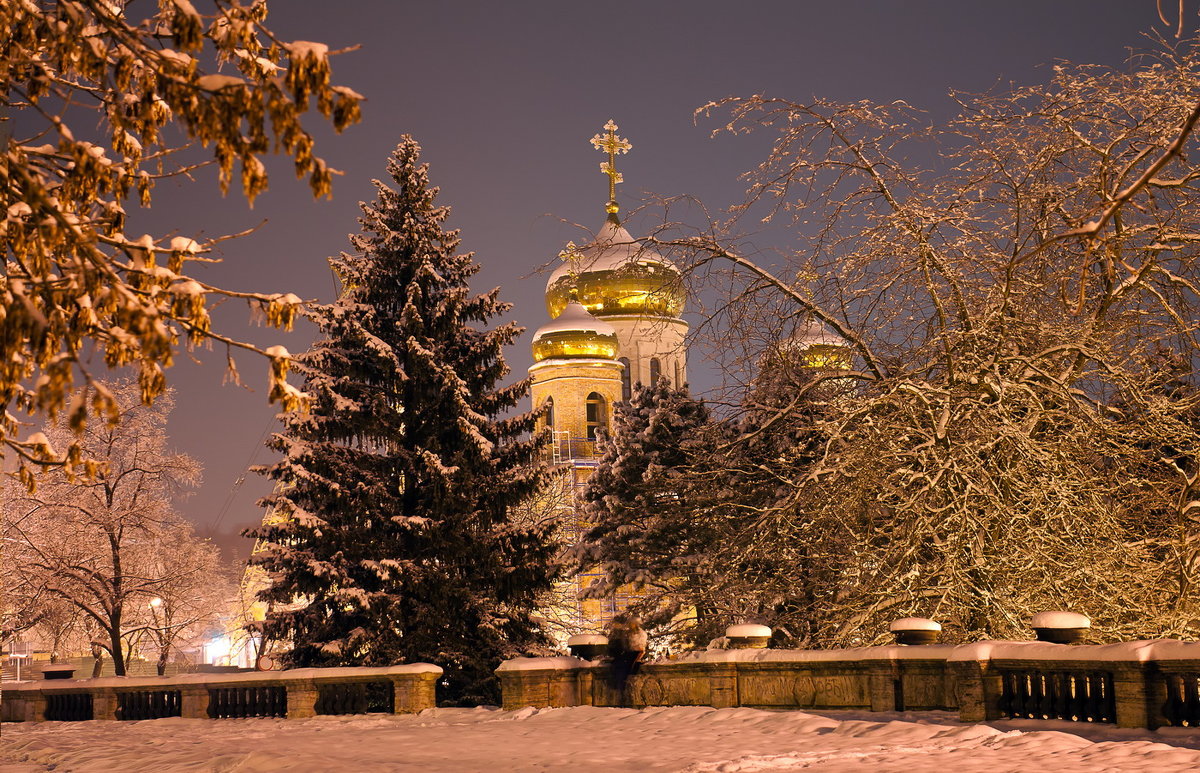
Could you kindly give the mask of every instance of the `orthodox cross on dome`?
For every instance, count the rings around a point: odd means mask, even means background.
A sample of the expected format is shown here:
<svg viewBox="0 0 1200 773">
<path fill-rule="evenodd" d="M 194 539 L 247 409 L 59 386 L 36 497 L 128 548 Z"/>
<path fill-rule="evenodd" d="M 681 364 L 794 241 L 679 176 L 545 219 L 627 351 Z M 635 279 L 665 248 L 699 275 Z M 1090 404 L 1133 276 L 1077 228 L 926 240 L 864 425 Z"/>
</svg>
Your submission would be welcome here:
<svg viewBox="0 0 1200 773">
<path fill-rule="evenodd" d="M 616 170 L 615 163 L 616 155 L 628 152 L 632 147 L 631 143 L 625 139 L 618 136 L 615 131 L 619 128 L 611 118 L 604 126 L 606 134 L 597 134 L 591 139 L 591 143 L 596 149 L 608 154 L 608 161 L 601 163 L 600 169 L 609 179 L 609 200 L 606 206 L 606 211 L 611 215 L 615 215 L 619 210 L 615 196 L 615 185 L 624 181 L 621 173 Z"/>
<path fill-rule="evenodd" d="M 570 286 L 570 296 L 572 301 L 577 300 L 578 267 L 580 262 L 584 256 L 578 249 L 577 245 L 573 241 L 569 241 L 563 250 L 558 253 L 558 257 L 569 265 Z"/>
</svg>

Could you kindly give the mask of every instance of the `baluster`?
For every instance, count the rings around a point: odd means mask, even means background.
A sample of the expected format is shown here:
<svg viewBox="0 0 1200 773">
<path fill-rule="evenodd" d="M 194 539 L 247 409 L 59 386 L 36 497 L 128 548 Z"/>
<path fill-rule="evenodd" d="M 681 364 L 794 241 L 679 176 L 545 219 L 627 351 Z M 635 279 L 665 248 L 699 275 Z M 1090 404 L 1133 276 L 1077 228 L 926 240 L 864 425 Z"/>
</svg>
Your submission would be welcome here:
<svg viewBox="0 0 1200 773">
<path fill-rule="evenodd" d="M 1082 717 L 1086 722 L 1094 722 L 1098 721 L 1100 712 L 1099 695 L 1099 676 L 1094 673 L 1086 673 L 1084 676 L 1084 689 Z"/>
<path fill-rule="evenodd" d="M 1042 718 L 1042 705 L 1044 701 L 1045 688 L 1043 674 L 1039 671 L 1030 672 L 1030 717 L 1035 719 Z"/>
<path fill-rule="evenodd" d="M 1029 699 L 1031 688 L 1032 690 L 1029 672 L 1022 671 L 1015 674 L 1016 682 L 1016 690 L 1014 700 L 1014 717 L 1019 718 L 1028 718 L 1030 713 L 1029 708 Z"/>
<path fill-rule="evenodd" d="M 1079 715 L 1076 704 L 1076 693 L 1078 674 L 1074 672 L 1063 672 L 1062 677 L 1060 703 L 1062 718 L 1071 721 L 1078 721 Z"/>
<path fill-rule="evenodd" d="M 1002 717 L 1012 717 L 1013 713 L 1014 683 L 1015 685 L 1014 675 L 1010 672 L 1001 672 L 1001 692 L 999 708 Z"/>
<path fill-rule="evenodd" d="M 1113 685 L 1113 678 L 1111 673 L 1102 673 L 1100 681 L 1102 692 L 1102 704 L 1101 721 L 1107 722 L 1111 722 L 1115 721 L 1115 697 Z"/>
<path fill-rule="evenodd" d="M 1183 722 L 1189 727 L 1195 727 L 1200 726 L 1200 674 L 1187 674 L 1181 676 L 1180 680 L 1182 684 L 1182 700 L 1181 713 Z"/>
<path fill-rule="evenodd" d="M 1056 695 L 1055 706 L 1055 716 L 1060 719 L 1073 720 L 1073 674 L 1069 672 L 1059 672 L 1054 675 Z"/>
<path fill-rule="evenodd" d="M 1044 694 L 1042 704 L 1042 710 L 1041 714 L 1043 718 L 1050 719 L 1058 718 L 1056 714 L 1058 698 L 1058 679 L 1060 674 L 1057 672 L 1043 672 L 1042 676 L 1044 687 Z"/>
</svg>

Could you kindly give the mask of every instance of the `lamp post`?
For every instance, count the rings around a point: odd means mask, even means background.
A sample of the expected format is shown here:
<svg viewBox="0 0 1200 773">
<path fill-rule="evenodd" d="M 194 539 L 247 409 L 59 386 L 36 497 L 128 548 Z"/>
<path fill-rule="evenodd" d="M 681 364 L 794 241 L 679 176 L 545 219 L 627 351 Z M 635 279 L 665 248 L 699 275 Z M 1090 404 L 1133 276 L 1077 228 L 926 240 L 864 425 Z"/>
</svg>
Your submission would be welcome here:
<svg viewBox="0 0 1200 773">
<path fill-rule="evenodd" d="M 164 604 L 163 600 L 159 597 L 154 597 L 147 603 L 152 617 L 154 636 L 157 644 L 159 648 L 159 652 L 156 667 L 157 672 L 161 677 L 165 672 L 166 658 L 163 637 L 163 629 L 159 619 L 159 610 Z"/>
</svg>

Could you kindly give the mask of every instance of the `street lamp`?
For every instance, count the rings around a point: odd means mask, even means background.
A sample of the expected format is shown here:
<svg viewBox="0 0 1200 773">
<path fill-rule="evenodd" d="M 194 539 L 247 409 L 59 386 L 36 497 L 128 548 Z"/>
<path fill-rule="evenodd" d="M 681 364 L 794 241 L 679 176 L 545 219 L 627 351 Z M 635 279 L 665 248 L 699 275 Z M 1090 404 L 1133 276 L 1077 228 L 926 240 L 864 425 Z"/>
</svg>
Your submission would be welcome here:
<svg viewBox="0 0 1200 773">
<path fill-rule="evenodd" d="M 164 653 L 164 636 L 162 627 L 159 620 L 158 611 L 164 602 L 160 597 L 154 597 L 149 600 L 148 604 L 152 617 L 154 629 L 154 638 L 159 650 L 157 669 L 160 676 L 164 673 L 165 660 Z"/>
</svg>

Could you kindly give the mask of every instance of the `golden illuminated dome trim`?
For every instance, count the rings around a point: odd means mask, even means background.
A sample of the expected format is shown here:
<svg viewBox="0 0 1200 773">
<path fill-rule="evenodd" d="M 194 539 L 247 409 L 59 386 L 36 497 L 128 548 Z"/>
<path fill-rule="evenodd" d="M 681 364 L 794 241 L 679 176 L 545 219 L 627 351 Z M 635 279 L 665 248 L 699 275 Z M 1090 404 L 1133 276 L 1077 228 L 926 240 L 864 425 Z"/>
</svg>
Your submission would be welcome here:
<svg viewBox="0 0 1200 773">
<path fill-rule="evenodd" d="M 532 346 L 535 362 L 551 359 L 615 359 L 619 346 L 616 329 L 608 323 L 595 318 L 579 302 L 568 302 L 559 317 L 536 330 Z"/>
<path fill-rule="evenodd" d="M 577 292 L 579 301 L 590 312 L 598 316 L 622 314 L 679 317 L 683 312 L 685 298 L 678 269 L 669 261 L 654 251 L 639 244 L 620 223 L 615 215 L 610 215 L 592 244 L 573 253 L 572 259 L 557 268 L 547 282 L 546 298 L 547 310 L 552 317 L 557 317 L 568 305 L 573 287 Z"/>
</svg>

